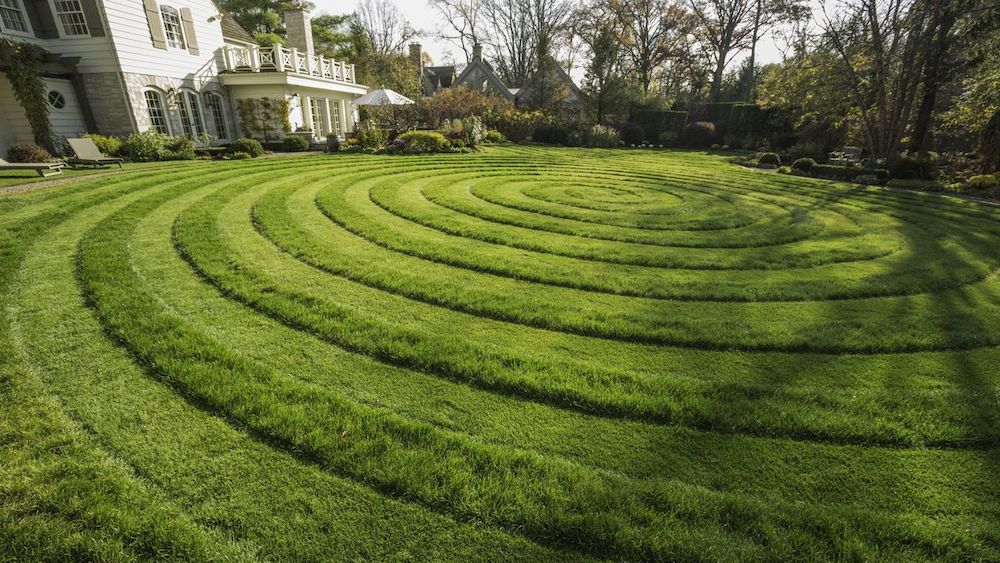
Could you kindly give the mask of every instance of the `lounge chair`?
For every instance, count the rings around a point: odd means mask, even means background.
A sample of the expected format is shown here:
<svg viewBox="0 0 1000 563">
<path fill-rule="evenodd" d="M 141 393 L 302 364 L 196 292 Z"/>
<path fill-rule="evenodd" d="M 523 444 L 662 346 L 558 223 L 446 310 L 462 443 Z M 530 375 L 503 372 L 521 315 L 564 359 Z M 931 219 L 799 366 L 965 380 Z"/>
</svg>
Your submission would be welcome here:
<svg viewBox="0 0 1000 563">
<path fill-rule="evenodd" d="M 113 164 L 118 164 L 121 168 L 123 165 L 123 159 L 119 158 L 108 157 L 101 152 L 92 140 L 88 139 L 66 139 L 75 156 L 67 160 L 69 164 L 75 167 L 81 165 L 94 167 Z"/>
<path fill-rule="evenodd" d="M 32 170 L 36 172 L 42 177 L 54 176 L 62 173 L 65 163 L 61 162 L 47 163 L 10 163 L 0 158 L 0 171 L 11 170 Z"/>
</svg>

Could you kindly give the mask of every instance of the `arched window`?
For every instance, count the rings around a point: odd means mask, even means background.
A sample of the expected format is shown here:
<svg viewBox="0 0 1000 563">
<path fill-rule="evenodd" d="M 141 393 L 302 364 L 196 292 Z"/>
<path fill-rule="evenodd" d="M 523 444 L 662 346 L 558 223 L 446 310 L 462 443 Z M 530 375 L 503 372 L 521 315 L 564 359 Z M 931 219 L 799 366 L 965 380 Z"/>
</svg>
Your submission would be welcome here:
<svg viewBox="0 0 1000 563">
<path fill-rule="evenodd" d="M 181 49 L 186 48 L 183 32 L 183 28 L 180 16 L 178 10 L 170 6 L 162 5 L 160 9 L 161 16 L 163 23 L 166 42 L 171 47 Z"/>
<path fill-rule="evenodd" d="M 220 140 L 225 140 L 229 139 L 226 123 L 224 110 L 223 97 L 216 93 L 204 93 L 204 99 L 207 110 L 208 117 L 214 128 L 216 138 Z"/>
<path fill-rule="evenodd" d="M 162 94 L 155 90 L 146 90 L 144 93 L 148 117 L 150 122 L 151 129 L 166 135 L 170 134 L 165 106 Z"/>
<path fill-rule="evenodd" d="M 204 134 L 205 130 L 199 98 L 193 91 L 184 90 L 180 92 L 178 102 L 184 134 L 192 137 Z"/>
</svg>

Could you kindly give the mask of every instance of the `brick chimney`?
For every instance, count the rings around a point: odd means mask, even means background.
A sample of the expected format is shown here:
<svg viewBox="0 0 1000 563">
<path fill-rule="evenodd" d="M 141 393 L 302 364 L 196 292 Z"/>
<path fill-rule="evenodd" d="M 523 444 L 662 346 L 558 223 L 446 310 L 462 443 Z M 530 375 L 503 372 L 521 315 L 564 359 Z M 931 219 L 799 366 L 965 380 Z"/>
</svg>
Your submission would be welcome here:
<svg viewBox="0 0 1000 563">
<path fill-rule="evenodd" d="M 422 68 L 423 64 L 422 53 L 422 45 L 418 43 L 413 43 L 409 45 L 409 56 L 412 64 L 418 68 Z"/>
<path fill-rule="evenodd" d="M 476 44 L 473 48 L 473 58 L 472 56 L 473 61 L 478 61 L 482 60 L 483 50 L 482 46 L 480 44 Z"/>
<path fill-rule="evenodd" d="M 314 45 L 311 24 L 311 19 L 308 13 L 303 8 L 295 6 L 289 9 L 284 12 L 284 18 L 287 35 L 287 46 L 312 55 L 314 52 Z"/>
</svg>

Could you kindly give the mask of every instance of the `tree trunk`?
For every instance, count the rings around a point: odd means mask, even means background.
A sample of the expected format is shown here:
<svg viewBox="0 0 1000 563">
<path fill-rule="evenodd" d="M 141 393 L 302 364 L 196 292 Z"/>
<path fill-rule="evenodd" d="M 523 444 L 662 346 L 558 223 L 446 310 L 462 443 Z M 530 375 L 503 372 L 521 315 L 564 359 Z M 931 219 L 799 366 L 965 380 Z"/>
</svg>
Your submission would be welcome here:
<svg viewBox="0 0 1000 563">
<path fill-rule="evenodd" d="M 983 158 L 983 173 L 991 173 L 1000 171 L 1000 109 L 991 118 L 983 133 L 981 140 L 980 151 Z"/>
<path fill-rule="evenodd" d="M 751 103 L 755 101 L 756 78 L 755 68 L 756 64 L 756 49 L 759 39 L 760 21 L 762 6 L 762 0 L 757 0 L 756 7 L 750 54 L 748 62 L 749 68 L 749 76 L 744 94 L 745 100 Z"/>
<path fill-rule="evenodd" d="M 712 102 L 718 102 L 720 97 L 722 84 L 724 77 L 726 58 L 728 54 L 728 49 L 724 50 L 719 49 L 719 56 L 716 68 L 713 74 L 713 79 L 710 92 L 710 98 Z"/>
<path fill-rule="evenodd" d="M 940 83 L 947 70 L 943 68 L 949 47 L 949 34 L 957 20 L 953 11 L 949 10 L 938 22 L 936 34 L 927 57 L 927 62 L 923 70 L 923 93 L 921 102 L 915 120 L 910 149 L 924 153 L 928 151 L 932 140 L 930 131 Z"/>
</svg>

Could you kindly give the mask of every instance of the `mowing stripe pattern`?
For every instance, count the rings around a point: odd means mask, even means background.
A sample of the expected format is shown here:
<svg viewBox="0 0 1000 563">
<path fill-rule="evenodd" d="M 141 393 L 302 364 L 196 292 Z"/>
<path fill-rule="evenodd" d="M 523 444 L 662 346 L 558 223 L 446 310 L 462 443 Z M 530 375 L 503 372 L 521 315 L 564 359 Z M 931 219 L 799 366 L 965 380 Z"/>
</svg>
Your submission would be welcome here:
<svg viewBox="0 0 1000 563">
<path fill-rule="evenodd" d="M 0 417 L 0 560 L 47 559 L 308 560 L 994 560 L 1000 558 L 1000 209 L 985 204 L 761 173 L 701 153 L 514 148 L 432 157 L 319 156 L 164 169 L 154 175 L 129 173 L 1 199 L 0 395 L 8 407 Z"/>
</svg>

